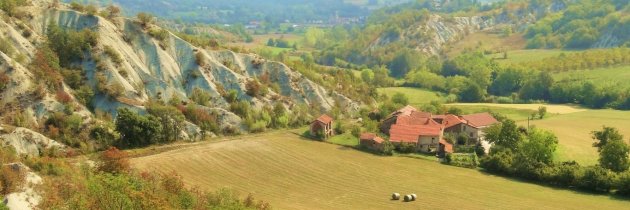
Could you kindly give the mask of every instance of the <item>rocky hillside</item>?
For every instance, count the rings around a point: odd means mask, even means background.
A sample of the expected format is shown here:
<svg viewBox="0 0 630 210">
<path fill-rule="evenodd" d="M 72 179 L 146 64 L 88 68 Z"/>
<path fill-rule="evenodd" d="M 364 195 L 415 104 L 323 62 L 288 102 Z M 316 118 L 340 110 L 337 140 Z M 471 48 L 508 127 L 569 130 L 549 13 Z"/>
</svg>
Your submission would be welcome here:
<svg viewBox="0 0 630 210">
<path fill-rule="evenodd" d="M 530 24 L 534 23 L 548 14 L 560 11 L 566 8 L 564 1 L 559 0 L 555 0 L 545 4 L 535 5 L 518 3 L 508 4 L 501 8 L 486 11 L 467 16 L 459 16 L 452 14 L 431 13 L 428 18 L 417 21 L 393 36 L 391 32 L 383 34 L 370 44 L 369 49 L 375 49 L 381 47 L 387 47 L 387 45 L 400 45 L 405 46 L 413 50 L 425 53 L 431 55 L 440 55 L 444 46 L 462 39 L 468 35 L 479 31 L 488 30 L 499 30 L 505 27 L 510 27 L 517 31 L 525 31 Z"/>
<path fill-rule="evenodd" d="M 72 108 L 72 112 L 81 116 L 86 124 L 98 113 L 109 113 L 115 116 L 117 109 L 123 107 L 138 110 L 142 113 L 145 105 L 152 100 L 169 101 L 180 101 L 184 104 L 192 102 L 193 95 L 203 95 L 205 110 L 219 113 L 219 126 L 241 127 L 241 118 L 230 111 L 230 104 L 226 98 L 227 92 L 236 92 L 236 100 L 249 102 L 254 108 L 260 109 L 265 106 L 272 106 L 279 102 L 289 110 L 300 104 L 320 108 L 323 113 L 340 104 L 342 110 L 355 110 L 359 105 L 341 94 L 327 90 L 281 63 L 268 61 L 254 54 L 242 54 L 225 50 L 213 51 L 196 47 L 157 26 L 119 17 L 107 18 L 71 10 L 65 5 L 53 5 L 52 1 L 34 0 L 26 5 L 16 9 L 21 15 L 17 17 L 2 13 L 3 18 L 0 22 L 0 38 L 8 47 L 0 53 L 0 115 L 6 124 L 36 128 L 41 128 L 42 124 L 52 113 L 68 111 L 68 103 Z M 94 90 L 94 96 L 87 103 L 77 99 L 82 91 L 67 84 L 67 77 L 56 92 L 41 84 L 53 75 L 43 75 L 36 73 L 45 68 L 31 65 L 42 57 L 37 48 L 46 43 L 46 34 L 54 24 L 67 31 L 91 30 L 99 42 L 83 53 L 82 59 L 71 63 L 72 68 L 80 70 L 82 83 Z M 264 86 L 266 94 L 248 94 L 248 84 L 262 80 L 270 85 Z"/>
</svg>

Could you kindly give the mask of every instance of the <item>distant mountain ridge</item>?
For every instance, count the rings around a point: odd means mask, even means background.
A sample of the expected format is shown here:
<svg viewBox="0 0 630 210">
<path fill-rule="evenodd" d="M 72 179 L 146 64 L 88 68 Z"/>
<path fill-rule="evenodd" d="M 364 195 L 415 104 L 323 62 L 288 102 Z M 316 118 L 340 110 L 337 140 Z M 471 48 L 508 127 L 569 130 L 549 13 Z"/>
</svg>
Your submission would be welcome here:
<svg viewBox="0 0 630 210">
<path fill-rule="evenodd" d="M 372 8 L 404 2 L 410 0 L 367 1 L 361 4 L 356 1 L 330 0 L 214 0 L 210 1 L 202 0 L 165 0 L 157 1 L 135 0 L 100 0 L 99 2 L 103 5 L 114 3 L 119 5 L 125 8 L 127 14 L 132 16 L 139 12 L 150 12 L 162 18 L 192 22 L 223 24 L 238 24 L 236 23 L 246 24 L 252 21 L 280 23 L 287 21 L 294 23 L 305 23 L 311 21 L 327 21 L 336 16 L 343 17 L 364 17 L 369 15 L 369 10 Z M 68 3 L 72 0 L 64 0 Z"/>
</svg>

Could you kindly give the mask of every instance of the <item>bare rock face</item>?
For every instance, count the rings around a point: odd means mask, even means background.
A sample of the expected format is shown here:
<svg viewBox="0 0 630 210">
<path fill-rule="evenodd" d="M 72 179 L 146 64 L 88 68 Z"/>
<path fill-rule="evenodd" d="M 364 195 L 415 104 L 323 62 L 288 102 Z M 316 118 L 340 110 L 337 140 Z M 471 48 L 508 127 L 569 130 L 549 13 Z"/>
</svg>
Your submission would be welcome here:
<svg viewBox="0 0 630 210">
<path fill-rule="evenodd" d="M 159 27 L 152 25 L 144 28 L 138 21 L 122 18 L 108 19 L 71 10 L 63 5 L 57 9 L 49 7 L 51 1 L 43 0 L 33 0 L 30 6 L 22 8 L 34 16 L 26 21 L 0 19 L 0 38 L 9 40 L 16 50 L 15 55 L 8 55 L 0 52 L 0 73 L 7 75 L 11 81 L 0 93 L 0 119 L 17 111 L 22 112 L 34 127 L 46 120 L 51 113 L 64 111 L 65 105 L 59 102 L 54 93 L 41 91 L 40 82 L 28 68 L 27 64 L 35 58 L 36 46 L 44 43 L 47 29 L 52 22 L 65 29 L 78 30 L 89 29 L 96 32 L 99 42 L 91 52 L 87 53 L 82 62 L 74 63 L 84 71 L 86 82 L 93 90 L 103 87 L 114 87 L 114 93 L 105 93 L 97 91 L 92 104 L 94 109 L 110 113 L 115 116 L 119 108 L 130 108 L 144 113 L 146 103 L 152 100 L 168 101 L 174 99 L 190 102 L 193 93 L 200 90 L 211 96 L 205 108 L 219 114 L 218 123 L 222 129 L 236 129 L 236 133 L 242 131 L 242 119 L 229 110 L 230 105 L 223 96 L 226 91 L 236 91 L 239 101 L 248 101 L 253 108 L 260 108 L 280 102 L 289 107 L 296 104 L 317 105 L 324 111 L 329 111 L 337 104 L 342 104 L 347 111 L 358 110 L 359 104 L 352 100 L 335 92 L 331 92 L 281 63 L 266 60 L 255 54 L 246 54 L 223 50 L 216 51 L 199 48 L 168 32 L 165 38 L 159 39 L 152 36 L 150 32 L 161 31 Z M 18 133 L 7 135 L 4 141 L 13 145 L 24 154 L 36 154 L 43 148 L 34 146 L 47 140 L 33 131 L 27 132 L 21 129 Z M 278 86 L 276 91 L 269 89 L 269 95 L 252 97 L 247 94 L 246 84 L 250 81 L 261 77 Z M 85 106 L 79 104 L 74 96 L 76 91 L 63 84 L 63 91 L 70 94 L 72 102 L 75 106 L 75 114 L 79 114 L 86 123 L 91 122 L 93 115 Z M 181 136 L 189 140 L 196 140 L 200 135 L 199 128 L 188 123 Z M 116 52 L 121 59 L 114 61 L 105 49 Z M 36 139 L 26 143 L 19 143 L 17 139 Z M 28 36 L 23 35 L 25 31 L 30 32 Z M 25 137 L 28 132 L 33 135 Z M 21 56 L 18 63 L 17 55 Z"/>
<path fill-rule="evenodd" d="M 21 155 L 34 156 L 38 156 L 46 149 L 50 149 L 54 147 L 64 150 L 65 146 L 41 134 L 26 128 L 16 128 L 13 132 L 6 134 L 0 135 L 0 144 L 6 146 L 10 146 L 14 147 L 17 153 Z"/>
</svg>

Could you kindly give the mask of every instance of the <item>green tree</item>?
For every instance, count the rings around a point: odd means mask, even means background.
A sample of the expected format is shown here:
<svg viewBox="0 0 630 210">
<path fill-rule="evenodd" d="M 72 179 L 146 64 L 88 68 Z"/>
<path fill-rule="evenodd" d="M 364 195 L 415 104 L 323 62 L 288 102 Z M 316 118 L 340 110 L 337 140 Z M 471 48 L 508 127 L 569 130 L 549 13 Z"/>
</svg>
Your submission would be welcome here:
<svg viewBox="0 0 630 210">
<path fill-rule="evenodd" d="M 370 69 L 363 69 L 361 72 L 361 77 L 364 82 L 371 84 L 374 79 L 375 76 L 373 71 Z"/>
<path fill-rule="evenodd" d="M 147 111 L 150 115 L 154 116 L 161 125 L 162 131 L 160 137 L 160 142 L 170 142 L 178 140 L 180 132 L 183 130 L 185 116 L 176 108 L 171 106 L 167 106 L 155 103 L 153 103 L 147 106 Z"/>
<path fill-rule="evenodd" d="M 518 146 L 523 139 L 523 135 L 519 132 L 518 127 L 515 122 L 515 121 L 507 119 L 500 125 L 495 125 L 485 130 L 487 131 L 485 136 L 488 141 L 495 144 L 497 146 L 515 151 L 518 149 Z"/>
<path fill-rule="evenodd" d="M 556 136 L 552 132 L 538 129 L 534 129 L 530 131 L 526 139 L 520 147 L 522 154 L 534 161 L 542 163 L 549 164 L 553 163 L 553 156 L 556 150 L 558 144 L 558 140 Z"/>
<path fill-rule="evenodd" d="M 404 106 L 409 104 L 409 100 L 407 96 L 405 94 L 398 92 L 392 96 L 392 102 L 399 105 L 403 105 Z"/>
<path fill-rule="evenodd" d="M 629 157 L 630 149 L 628 145 L 622 140 L 614 140 L 610 141 L 601 148 L 599 162 L 602 167 L 617 172 L 622 172 L 627 170 L 630 166 Z"/>
<path fill-rule="evenodd" d="M 554 80 L 550 73 L 546 71 L 542 71 L 536 76 L 532 77 L 526 81 L 521 89 L 519 94 L 522 99 L 533 100 L 550 100 L 551 98 L 550 90 L 553 84 L 554 84 Z"/>
<path fill-rule="evenodd" d="M 538 113 L 539 119 L 543 119 L 545 116 L 547 112 L 547 107 L 544 106 L 540 106 L 538 109 Z"/>
<path fill-rule="evenodd" d="M 151 115 L 144 117 L 126 108 L 118 109 L 118 114 L 116 118 L 116 129 L 121 135 L 121 139 L 120 146 L 127 148 L 145 146 L 156 143 L 161 139 L 162 127 L 158 119 Z"/>
<path fill-rule="evenodd" d="M 485 91 L 477 84 L 471 81 L 468 81 L 466 87 L 459 93 L 459 97 L 460 101 L 465 102 L 479 102 L 483 100 L 485 93 Z"/>
<path fill-rule="evenodd" d="M 597 141 L 593 143 L 593 147 L 597 147 L 599 152 L 601 152 L 602 148 L 609 142 L 614 141 L 623 141 L 623 135 L 619 133 L 619 132 L 616 128 L 612 127 L 603 126 L 603 129 L 600 131 L 595 131 L 591 132 L 592 136 L 592 138 Z"/>
</svg>

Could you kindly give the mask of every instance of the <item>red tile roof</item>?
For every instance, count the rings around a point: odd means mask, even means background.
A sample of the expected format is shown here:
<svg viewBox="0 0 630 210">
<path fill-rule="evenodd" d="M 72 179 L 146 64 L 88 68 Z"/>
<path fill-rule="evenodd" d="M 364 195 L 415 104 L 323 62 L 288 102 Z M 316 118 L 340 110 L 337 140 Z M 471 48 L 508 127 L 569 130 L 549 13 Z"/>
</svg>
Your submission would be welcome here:
<svg viewBox="0 0 630 210">
<path fill-rule="evenodd" d="M 360 140 L 363 141 L 373 141 L 377 143 L 383 143 L 384 141 L 385 140 L 381 138 L 372 133 L 364 133 L 360 135 Z"/>
<path fill-rule="evenodd" d="M 398 110 L 391 114 L 394 115 L 399 114 L 408 115 L 412 112 L 418 110 L 415 107 L 408 105 Z"/>
<path fill-rule="evenodd" d="M 442 132 L 441 127 L 430 126 L 426 125 L 404 125 L 396 124 L 391 126 L 390 133 L 390 142 L 398 142 L 417 143 L 419 138 L 422 136 L 441 136 Z"/>
<path fill-rule="evenodd" d="M 414 111 L 407 115 L 402 115 L 397 118 L 396 124 L 413 125 L 439 125 L 439 123 L 435 122 L 431 117 L 431 113 L 425 112 L 420 112 Z"/>
<path fill-rule="evenodd" d="M 432 119 L 443 119 L 447 116 L 445 115 L 434 115 L 433 114 Z"/>
<path fill-rule="evenodd" d="M 453 145 L 449 143 L 444 139 L 440 139 L 439 143 L 444 145 L 444 148 L 445 152 L 449 153 L 453 153 Z"/>
<path fill-rule="evenodd" d="M 466 115 L 462 116 L 462 118 L 467 121 L 470 125 L 477 128 L 482 127 L 489 126 L 498 123 L 498 122 L 491 114 L 487 113 L 479 113 L 475 114 Z"/>
<path fill-rule="evenodd" d="M 372 133 L 363 133 L 360 135 L 360 139 L 362 140 L 367 139 L 365 140 L 370 140 L 374 138 L 375 136 L 376 138 L 376 134 Z"/>
<path fill-rule="evenodd" d="M 332 122 L 333 118 L 325 114 L 323 115 L 322 115 L 318 118 L 315 120 L 321 122 L 325 124 L 328 124 Z"/>
<path fill-rule="evenodd" d="M 455 126 L 462 123 L 466 123 L 466 121 L 455 115 L 449 114 L 447 115 L 446 115 L 444 119 L 442 124 L 443 124 L 445 128 L 449 128 L 453 126 Z"/>
</svg>

